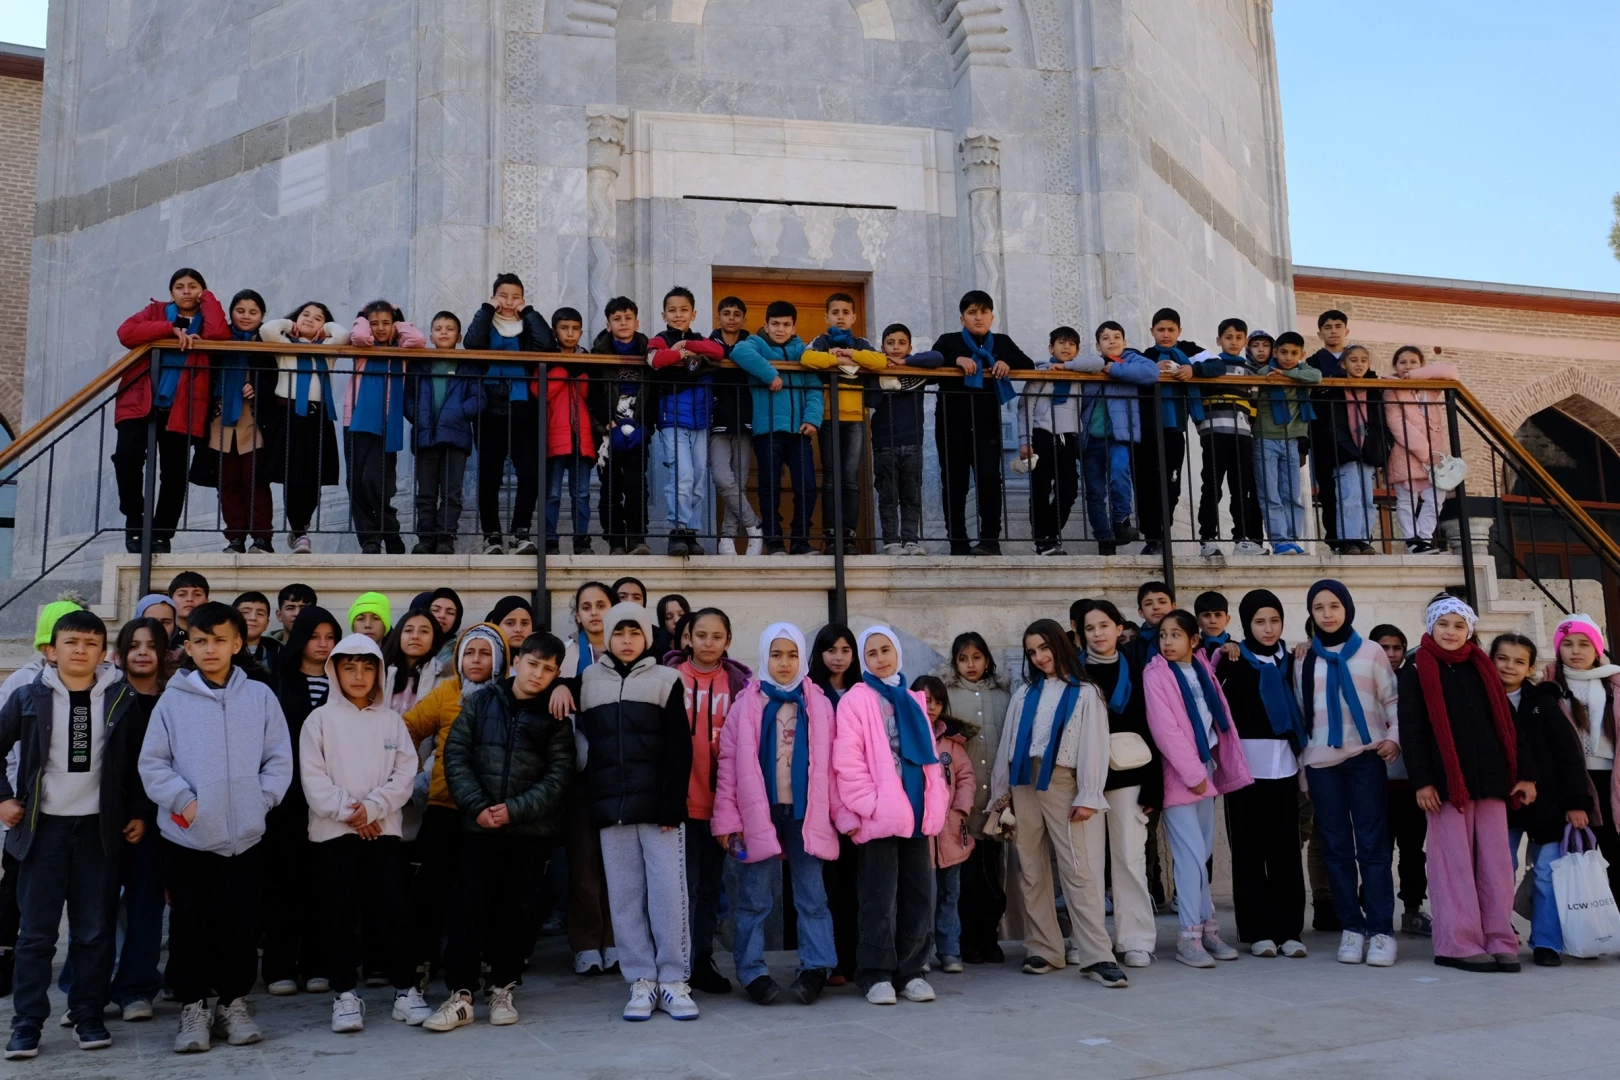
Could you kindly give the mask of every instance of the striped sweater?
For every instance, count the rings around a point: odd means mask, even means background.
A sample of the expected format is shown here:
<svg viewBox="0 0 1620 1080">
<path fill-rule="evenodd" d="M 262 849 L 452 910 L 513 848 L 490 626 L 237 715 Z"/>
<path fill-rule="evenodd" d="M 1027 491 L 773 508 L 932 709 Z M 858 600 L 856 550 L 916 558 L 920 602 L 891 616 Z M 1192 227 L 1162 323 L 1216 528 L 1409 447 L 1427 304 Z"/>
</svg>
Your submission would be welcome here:
<svg viewBox="0 0 1620 1080">
<path fill-rule="evenodd" d="M 1363 745 L 1346 701 L 1342 703 L 1343 747 L 1335 748 L 1327 745 L 1329 718 L 1327 699 L 1327 664 L 1306 654 L 1294 689 L 1310 732 L 1310 738 L 1300 757 L 1301 766 L 1320 768 L 1335 766 L 1385 739 L 1399 743 L 1397 679 L 1386 655 L 1376 642 L 1364 640 L 1348 664 L 1354 688 L 1361 702 L 1371 742 Z M 1307 702 L 1302 699 L 1306 663 L 1314 669 L 1312 701 Z M 1329 647 L 1329 651 L 1338 651 L 1338 647 Z"/>
</svg>

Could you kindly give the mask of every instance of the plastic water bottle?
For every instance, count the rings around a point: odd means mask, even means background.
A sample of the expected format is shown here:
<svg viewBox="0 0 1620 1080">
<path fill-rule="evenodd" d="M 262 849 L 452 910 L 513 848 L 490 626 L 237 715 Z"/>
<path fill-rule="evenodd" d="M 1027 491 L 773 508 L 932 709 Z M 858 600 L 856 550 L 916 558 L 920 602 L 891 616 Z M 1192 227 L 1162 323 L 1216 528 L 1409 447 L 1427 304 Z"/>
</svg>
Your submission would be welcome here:
<svg viewBox="0 0 1620 1080">
<path fill-rule="evenodd" d="M 730 855 L 739 861 L 746 861 L 747 852 L 741 832 L 731 835 L 727 843 L 727 850 Z"/>
</svg>

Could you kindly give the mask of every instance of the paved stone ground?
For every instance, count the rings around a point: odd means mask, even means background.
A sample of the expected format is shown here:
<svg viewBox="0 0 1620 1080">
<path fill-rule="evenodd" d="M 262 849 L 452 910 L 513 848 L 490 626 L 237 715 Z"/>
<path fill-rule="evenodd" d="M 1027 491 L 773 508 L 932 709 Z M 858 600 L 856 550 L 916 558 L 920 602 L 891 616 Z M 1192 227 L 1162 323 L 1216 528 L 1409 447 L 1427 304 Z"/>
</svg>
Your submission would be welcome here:
<svg viewBox="0 0 1620 1080">
<path fill-rule="evenodd" d="M 567 1077 L 607 1080 L 659 1077 L 927 1077 L 931 1080 L 1087 1076 L 1124 1080 L 1140 1077 L 1447 1080 L 1518 1080 L 1535 1075 L 1610 1080 L 1620 1075 L 1620 962 L 1572 961 L 1553 971 L 1526 966 L 1520 975 L 1472 975 L 1432 966 L 1427 939 L 1401 937 L 1402 961 L 1392 969 L 1340 966 L 1332 959 L 1337 937 L 1311 933 L 1307 960 L 1244 958 L 1206 972 L 1184 968 L 1164 946 L 1153 968 L 1132 972 L 1130 989 L 1107 990 L 1069 970 L 1035 978 L 1020 974 L 1011 949 L 1008 964 L 932 977 L 940 1000 L 926 1005 L 868 1006 L 853 987 L 831 991 L 810 1009 L 788 1000 L 763 1010 L 737 992 L 725 999 L 696 995 L 704 1015 L 694 1023 L 677 1023 L 660 1013 L 642 1025 L 617 1019 L 627 989 L 618 978 L 584 979 L 568 974 L 560 940 L 547 939 L 516 999 L 522 1022 L 496 1030 L 484 1023 L 438 1036 L 389 1020 L 391 990 L 368 990 L 368 1030 L 348 1037 L 330 1033 L 328 997 L 255 998 L 264 1043 L 183 1057 L 170 1053 L 178 1012 L 172 1003 L 161 1004 L 155 1023 L 110 1023 L 116 1045 L 92 1054 L 74 1049 L 64 1029 L 48 1025 L 40 1058 L 3 1066 L 3 1075 L 87 1078 L 340 1077 L 344 1080 Z M 770 955 L 779 982 L 791 977 L 790 955 Z M 1160 919 L 1160 942 L 1174 941 L 1172 917 Z"/>
</svg>

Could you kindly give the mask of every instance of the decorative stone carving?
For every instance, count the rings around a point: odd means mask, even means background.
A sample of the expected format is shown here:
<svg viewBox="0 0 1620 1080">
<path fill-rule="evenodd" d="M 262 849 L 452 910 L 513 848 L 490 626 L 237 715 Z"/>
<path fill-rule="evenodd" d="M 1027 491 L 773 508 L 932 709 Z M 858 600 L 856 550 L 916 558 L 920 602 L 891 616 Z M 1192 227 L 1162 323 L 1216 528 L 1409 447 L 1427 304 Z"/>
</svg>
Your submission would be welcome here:
<svg viewBox="0 0 1620 1080">
<path fill-rule="evenodd" d="M 1005 0 L 939 0 L 936 9 L 936 17 L 945 28 L 955 67 L 959 70 L 966 64 L 1006 66 L 1013 49 L 1003 9 Z"/>
<path fill-rule="evenodd" d="M 616 251 L 617 217 L 616 187 L 622 155 L 625 151 L 629 109 L 614 105 L 588 105 L 586 109 L 587 143 L 587 182 L 588 290 L 591 309 L 585 314 L 592 334 L 601 328 L 605 304 L 618 292 Z"/>
<path fill-rule="evenodd" d="M 970 128 L 959 146 L 963 161 L 963 177 L 968 190 L 974 285 L 990 294 L 1000 308 L 1002 304 L 1003 258 L 1001 207 L 1000 147 L 998 138 Z"/>
</svg>

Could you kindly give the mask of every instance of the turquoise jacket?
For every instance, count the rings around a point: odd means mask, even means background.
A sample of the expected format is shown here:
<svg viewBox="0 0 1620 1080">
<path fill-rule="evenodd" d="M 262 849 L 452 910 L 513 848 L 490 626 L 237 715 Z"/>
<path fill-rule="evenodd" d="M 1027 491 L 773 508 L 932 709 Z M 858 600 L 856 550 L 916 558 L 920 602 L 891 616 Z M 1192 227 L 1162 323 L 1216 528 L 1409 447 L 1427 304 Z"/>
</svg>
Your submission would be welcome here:
<svg viewBox="0 0 1620 1080">
<path fill-rule="evenodd" d="M 824 382 L 812 372 L 777 372 L 774 363 L 797 362 L 807 347 L 797 335 L 781 346 L 773 344 L 761 333 L 740 340 L 732 349 L 731 360 L 748 373 L 753 405 L 753 434 L 759 435 L 777 432 L 798 433 L 803 422 L 820 428 L 824 414 Z M 782 390 L 771 392 L 768 385 L 779 376 L 783 382 Z"/>
</svg>

